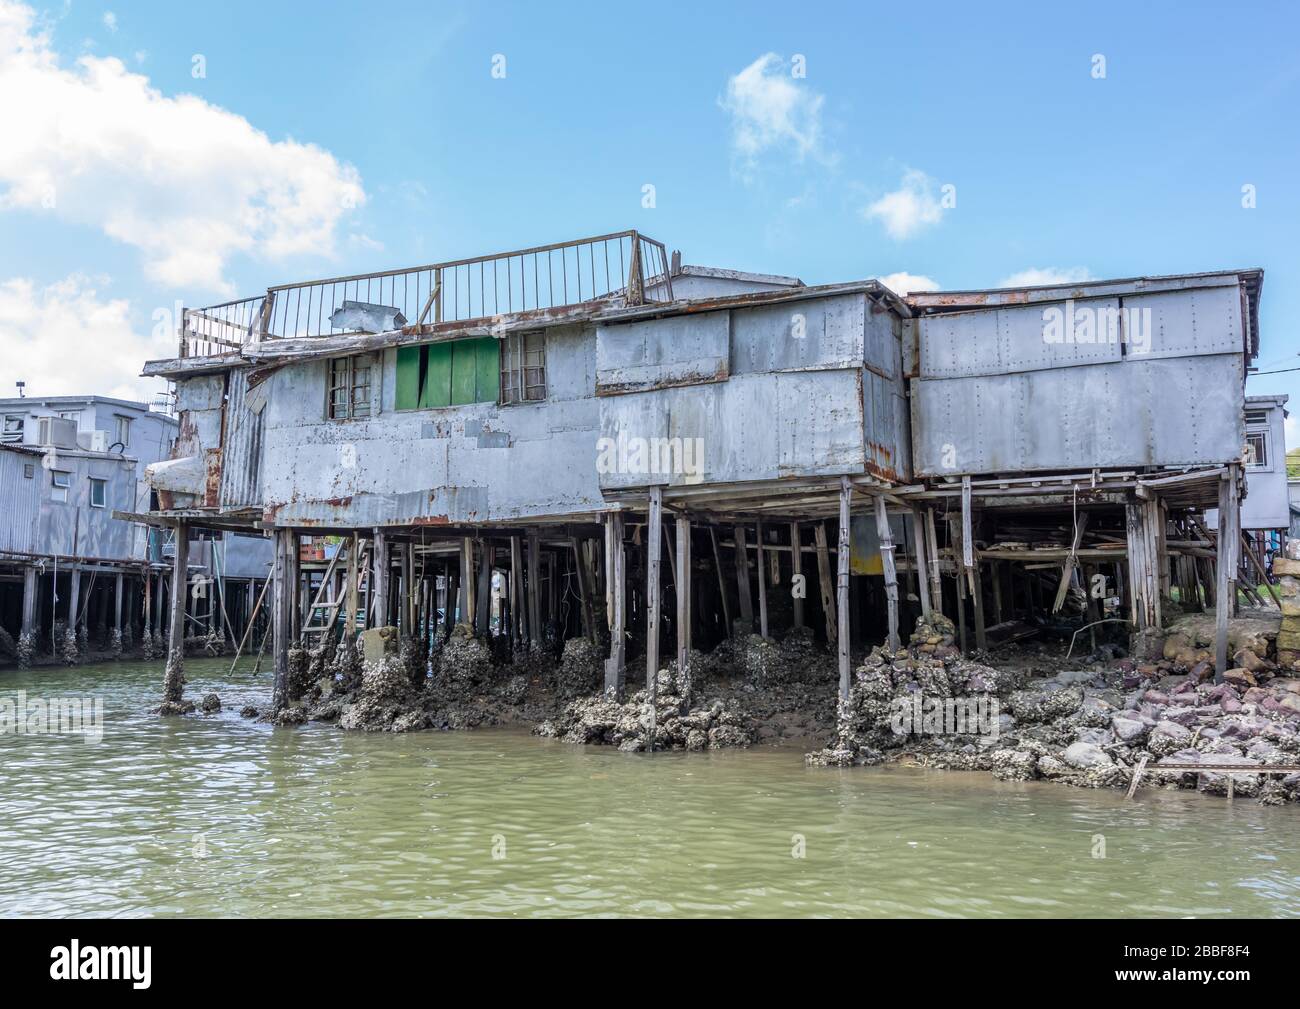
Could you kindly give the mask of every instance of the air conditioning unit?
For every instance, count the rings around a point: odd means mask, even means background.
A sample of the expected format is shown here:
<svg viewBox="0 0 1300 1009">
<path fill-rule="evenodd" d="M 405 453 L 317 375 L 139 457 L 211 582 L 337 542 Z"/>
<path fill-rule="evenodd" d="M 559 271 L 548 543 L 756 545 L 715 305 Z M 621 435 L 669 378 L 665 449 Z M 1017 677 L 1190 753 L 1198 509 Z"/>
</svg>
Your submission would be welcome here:
<svg viewBox="0 0 1300 1009">
<path fill-rule="evenodd" d="M 108 438 L 108 433 L 104 431 L 96 430 L 95 431 L 87 432 L 79 436 L 79 441 L 83 441 L 85 449 L 92 452 L 106 453 L 109 447 Z"/>
<path fill-rule="evenodd" d="M 74 450 L 79 447 L 77 438 L 78 426 L 75 420 L 52 417 L 39 417 L 38 422 L 38 445 Z"/>
</svg>

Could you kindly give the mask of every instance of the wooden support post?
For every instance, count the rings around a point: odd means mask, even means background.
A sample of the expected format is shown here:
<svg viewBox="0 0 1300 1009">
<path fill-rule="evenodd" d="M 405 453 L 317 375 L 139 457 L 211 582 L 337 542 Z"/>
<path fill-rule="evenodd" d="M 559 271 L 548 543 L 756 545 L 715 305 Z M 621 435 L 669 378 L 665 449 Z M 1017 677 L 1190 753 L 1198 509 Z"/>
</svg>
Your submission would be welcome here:
<svg viewBox="0 0 1300 1009">
<path fill-rule="evenodd" d="M 70 595 L 67 619 L 67 630 L 70 635 L 76 637 L 79 624 L 81 569 L 75 564 L 69 567 Z"/>
<path fill-rule="evenodd" d="M 1215 654 L 1215 683 L 1221 682 L 1228 667 L 1228 623 L 1233 610 L 1236 597 L 1237 553 L 1240 547 L 1240 530 L 1238 506 L 1238 488 L 1239 466 L 1232 463 L 1220 484 L 1217 537 L 1216 635 Z"/>
<path fill-rule="evenodd" d="M 801 532 L 799 523 L 793 521 L 790 525 L 790 535 L 792 550 L 792 593 L 802 577 L 802 551 Z M 804 596 L 796 593 L 793 597 L 793 627 L 798 628 L 804 627 Z M 801 591 L 806 592 L 806 587 Z"/>
<path fill-rule="evenodd" d="M 459 575 L 460 583 L 458 621 L 472 626 L 474 621 L 476 596 L 474 541 L 471 537 L 463 537 L 461 543 L 461 559 Z"/>
<path fill-rule="evenodd" d="M 406 637 L 413 637 L 415 633 L 415 589 L 413 580 L 414 574 L 414 544 L 409 542 L 400 545 L 401 585 L 401 597 L 403 605 L 401 611 L 402 634 Z"/>
<path fill-rule="evenodd" d="M 719 589 L 726 626 L 726 635 L 730 640 L 734 635 L 734 630 L 728 595 L 720 555 L 719 545 L 715 526 L 710 525 L 709 529 Z"/>
<path fill-rule="evenodd" d="M 756 527 L 756 565 L 759 594 L 759 619 L 760 635 L 764 638 L 768 637 L 767 585 L 768 575 L 764 542 L 764 531 L 763 524 L 759 520 Z"/>
<path fill-rule="evenodd" d="M 344 624 L 344 636 L 346 640 L 352 640 L 356 632 L 356 621 L 359 603 L 359 586 L 360 568 L 359 564 L 360 544 L 359 536 L 355 531 L 346 545 L 348 550 L 346 574 L 346 614 Z"/>
<path fill-rule="evenodd" d="M 888 648 L 895 652 L 899 647 L 899 602 L 896 565 L 894 552 L 895 548 L 884 495 L 880 494 L 875 496 L 875 515 L 887 605 Z"/>
<path fill-rule="evenodd" d="M 595 644 L 598 639 L 592 596 L 592 588 L 589 577 L 589 569 L 583 555 L 582 542 L 576 537 L 571 536 L 570 540 L 581 599 L 583 627 L 588 639 Z"/>
<path fill-rule="evenodd" d="M 850 624 L 849 601 L 850 571 L 850 511 L 852 486 L 847 477 L 842 476 L 839 503 L 838 558 L 837 576 L 838 646 L 839 694 L 842 701 L 848 701 L 850 687 Z"/>
<path fill-rule="evenodd" d="M 660 564 L 662 524 L 662 488 L 652 485 L 649 494 L 647 579 L 646 615 L 646 653 L 647 687 L 651 716 L 651 723 L 648 749 L 653 751 L 657 727 L 656 705 L 657 676 L 659 661 Z"/>
<path fill-rule="evenodd" d="M 527 611 L 524 605 L 524 582 L 522 537 L 513 534 L 510 538 L 510 567 L 512 643 L 517 647 L 528 638 Z"/>
<path fill-rule="evenodd" d="M 837 639 L 837 622 L 835 600 L 835 595 L 833 591 L 828 548 L 828 540 L 825 522 L 821 521 L 814 525 L 815 542 L 818 565 L 819 584 L 821 600 L 825 621 L 825 629 L 828 648 L 834 647 Z"/>
<path fill-rule="evenodd" d="M 476 606 L 474 620 L 476 634 L 485 635 L 490 634 L 491 624 L 491 593 L 493 568 L 495 561 L 495 549 L 490 540 L 483 539 L 481 543 L 481 558 L 478 574 L 476 594 Z"/>
<path fill-rule="evenodd" d="M 677 657 L 679 671 L 684 671 L 688 668 L 691 636 L 690 518 L 680 512 L 676 517 L 675 539 L 676 551 L 676 580 L 675 585 L 676 603 Z"/>
<path fill-rule="evenodd" d="M 273 707 L 277 712 L 289 701 L 289 681 L 288 654 L 293 638 L 293 615 L 297 605 L 297 593 L 293 581 L 294 559 L 298 552 L 298 538 L 290 529 L 276 529 L 274 537 L 272 633 L 274 678 L 273 691 Z"/>
<path fill-rule="evenodd" d="M 34 641 L 36 629 L 36 622 L 38 583 L 37 571 L 34 565 L 26 565 L 23 570 L 23 590 L 20 635 L 29 641 Z"/>
<path fill-rule="evenodd" d="M 1000 561 L 995 560 L 990 562 L 990 576 L 991 576 L 995 624 L 1001 624 L 1004 619 L 1004 613 L 1002 589 L 1002 566 Z"/>
<path fill-rule="evenodd" d="M 155 583 L 156 600 L 155 611 L 155 619 L 156 623 L 154 635 L 156 639 L 155 648 L 162 643 L 163 626 L 166 616 L 163 603 L 166 579 L 160 571 Z"/>
<path fill-rule="evenodd" d="M 927 619 L 931 616 L 932 606 L 929 577 L 929 566 L 927 562 L 927 539 L 924 520 L 919 507 L 913 506 L 911 510 L 912 529 L 917 587 L 923 618 Z"/>
<path fill-rule="evenodd" d="M 971 580 L 971 593 L 973 605 L 975 626 L 976 648 L 984 652 L 987 648 L 986 626 L 983 595 L 981 563 L 977 554 L 970 572 Z"/>
<path fill-rule="evenodd" d="M 528 618 L 528 633 L 530 644 L 540 646 L 544 638 L 541 616 L 540 544 L 538 531 L 530 528 L 527 533 L 528 566 L 526 587 Z"/>
<path fill-rule="evenodd" d="M 753 633 L 753 606 L 749 578 L 747 549 L 743 525 L 736 524 L 734 528 L 734 559 L 740 607 L 740 618 L 747 634 Z"/>
<path fill-rule="evenodd" d="M 955 561 L 955 571 L 957 621 L 960 651 L 965 655 L 968 650 L 968 644 L 965 603 L 968 574 L 965 564 L 965 537 L 963 533 L 966 515 L 957 516 L 950 514 L 948 518 L 949 536 Z"/>
<path fill-rule="evenodd" d="M 1062 565 L 1062 572 L 1058 588 L 1051 611 L 1054 614 L 1059 613 L 1063 606 L 1071 586 L 1076 565 L 1076 556 L 1089 520 L 1089 513 L 1085 512 L 1078 515 L 1074 525 L 1070 553 Z"/>
<path fill-rule="evenodd" d="M 122 638 L 122 625 L 124 594 L 124 577 L 122 573 L 117 573 L 115 577 L 114 596 L 114 620 L 113 639 L 115 648 L 120 646 Z"/>
<path fill-rule="evenodd" d="M 372 593 L 372 609 L 376 626 L 380 627 L 389 626 L 391 622 L 389 613 L 390 579 L 390 569 L 389 546 L 386 534 L 376 527 L 373 532 L 372 562 L 373 566 Z"/>
<path fill-rule="evenodd" d="M 187 596 L 187 576 L 189 549 L 189 527 L 184 523 L 179 523 L 176 529 L 175 546 L 171 582 L 171 615 L 167 659 L 164 677 L 163 702 L 177 704 L 182 700 L 185 679 L 183 673 L 183 659 L 185 628 L 185 603 Z"/>
<path fill-rule="evenodd" d="M 626 670 L 626 553 L 623 541 L 624 533 L 622 513 L 616 511 L 608 513 L 606 517 L 609 539 L 611 606 L 610 653 L 605 665 L 605 695 L 610 700 L 621 701 L 625 690 Z"/>
<path fill-rule="evenodd" d="M 943 610 L 942 575 L 942 566 L 939 554 L 933 507 L 926 507 L 924 511 L 927 552 L 930 568 L 932 603 L 933 608 L 942 614 Z"/>
</svg>

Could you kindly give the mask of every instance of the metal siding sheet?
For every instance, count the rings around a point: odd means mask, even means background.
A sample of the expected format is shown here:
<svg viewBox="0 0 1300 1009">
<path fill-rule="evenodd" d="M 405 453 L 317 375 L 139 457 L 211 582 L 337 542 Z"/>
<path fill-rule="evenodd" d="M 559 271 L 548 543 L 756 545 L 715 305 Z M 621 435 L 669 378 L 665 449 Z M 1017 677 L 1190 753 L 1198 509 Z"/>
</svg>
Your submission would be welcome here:
<svg viewBox="0 0 1300 1009">
<path fill-rule="evenodd" d="M 596 335 L 597 392 L 603 394 L 633 392 L 655 387 L 713 382 L 728 375 L 730 355 L 730 317 L 728 312 L 716 312 L 695 316 L 676 316 L 621 325 L 597 327 Z"/>
<path fill-rule="evenodd" d="M 866 298 L 861 293 L 742 309 L 733 311 L 731 372 L 735 375 L 750 375 L 782 371 L 832 370 L 861 366 L 865 355 Z"/>
<path fill-rule="evenodd" d="M 1001 376 L 921 381 L 914 384 L 913 417 L 917 475 L 925 476 L 1101 467 L 1213 465 L 1239 458 L 1244 437 L 1242 414 L 1242 361 L 1238 354 L 1168 359 L 1127 358 L 1123 362 Z M 945 467 L 945 449 L 950 449 L 952 467 Z M 1170 409 L 1179 404 L 1195 404 L 1196 409 Z"/>
<path fill-rule="evenodd" d="M 1137 354 L 1135 344 L 1130 344 L 1128 355 L 1157 358 L 1240 352 L 1243 345 L 1240 292 L 1237 286 L 1130 296 L 1122 300 L 1127 315 L 1130 310 L 1150 311 L 1149 350 Z"/>
<path fill-rule="evenodd" d="M 254 413 L 248 402 L 248 369 L 234 369 L 230 373 L 222 462 L 220 493 L 220 506 L 224 509 L 261 506 L 261 483 L 260 478 L 263 434 L 265 409 Z"/>
</svg>

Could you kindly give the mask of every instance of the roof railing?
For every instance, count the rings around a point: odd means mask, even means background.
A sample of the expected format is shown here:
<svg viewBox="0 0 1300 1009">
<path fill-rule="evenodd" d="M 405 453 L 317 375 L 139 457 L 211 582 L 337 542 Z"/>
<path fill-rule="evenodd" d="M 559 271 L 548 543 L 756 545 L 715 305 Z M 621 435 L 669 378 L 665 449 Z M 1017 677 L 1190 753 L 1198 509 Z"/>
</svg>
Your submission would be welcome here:
<svg viewBox="0 0 1300 1009">
<path fill-rule="evenodd" d="M 235 354 L 244 344 L 260 340 L 341 335 L 407 326 L 492 319 L 511 314 L 565 308 L 608 299 L 635 306 L 650 301 L 672 301 L 671 269 L 664 244 L 633 230 L 431 265 L 274 286 L 263 296 L 185 311 L 181 329 L 181 356 Z"/>
</svg>

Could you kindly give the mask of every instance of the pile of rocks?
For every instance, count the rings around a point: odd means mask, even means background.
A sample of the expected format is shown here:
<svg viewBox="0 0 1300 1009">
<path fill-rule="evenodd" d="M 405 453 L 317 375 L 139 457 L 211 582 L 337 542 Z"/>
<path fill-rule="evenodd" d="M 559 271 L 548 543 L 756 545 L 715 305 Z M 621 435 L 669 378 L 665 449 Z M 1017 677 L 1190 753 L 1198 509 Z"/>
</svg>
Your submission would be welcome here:
<svg viewBox="0 0 1300 1009">
<path fill-rule="evenodd" d="M 1222 764 L 1252 767 L 1300 763 L 1300 678 L 1277 675 L 1275 664 L 1252 649 L 1268 650 L 1263 642 L 1242 637 L 1225 682 L 1214 685 L 1212 665 L 1207 676 L 1195 638 L 1177 648 L 1178 655 L 1159 666 L 1140 667 L 1127 660 L 1110 667 L 1062 671 L 1049 678 L 1029 678 L 1023 669 L 989 667 L 935 651 L 919 652 L 917 631 L 911 649 L 894 654 L 876 648 L 857 669 L 848 702 L 840 705 L 835 740 L 826 749 L 807 755 L 808 764 L 826 766 L 875 763 L 908 755 L 932 766 L 985 770 L 1004 780 L 1048 779 L 1085 787 L 1129 787 L 1139 764 L 1147 763 L 1143 783 L 1226 794 L 1230 782 L 1235 793 L 1269 802 L 1300 801 L 1300 773 L 1264 775 L 1257 772 L 1183 771 L 1180 764 Z M 945 710 L 981 711 L 985 717 L 955 730 L 942 717 Z M 936 715 L 934 727 L 918 716 L 923 712 Z"/>
<path fill-rule="evenodd" d="M 625 704 L 596 696 L 581 698 L 570 703 L 559 716 L 541 723 L 534 731 L 539 735 L 577 744 L 606 744 L 627 752 L 643 751 L 650 748 L 700 750 L 750 746 L 753 737 L 745 715 L 719 700 L 691 708 L 682 695 L 670 691 L 678 686 L 675 674 L 661 669 L 656 700 L 653 711 L 645 690 L 634 692 Z"/>
</svg>

